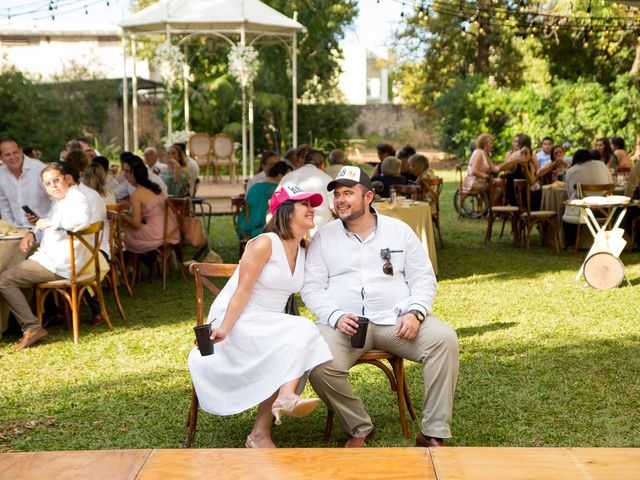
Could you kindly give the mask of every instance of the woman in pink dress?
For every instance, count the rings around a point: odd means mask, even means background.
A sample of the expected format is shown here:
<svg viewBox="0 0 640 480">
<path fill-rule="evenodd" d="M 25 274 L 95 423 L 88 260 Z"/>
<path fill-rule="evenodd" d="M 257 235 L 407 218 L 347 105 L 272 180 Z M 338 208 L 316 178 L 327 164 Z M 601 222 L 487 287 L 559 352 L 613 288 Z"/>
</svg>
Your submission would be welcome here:
<svg viewBox="0 0 640 480">
<path fill-rule="evenodd" d="M 490 157 L 493 139 L 490 134 L 482 133 L 476 139 L 476 148 L 473 152 L 469 160 L 465 178 L 463 182 L 463 192 L 468 193 L 472 192 L 484 193 L 487 189 L 486 178 L 493 173 L 498 173 L 499 167 L 492 162 Z"/>
<path fill-rule="evenodd" d="M 127 250 L 136 253 L 143 253 L 151 251 L 161 246 L 163 241 L 164 214 L 166 197 L 159 185 L 149 180 L 147 167 L 141 162 L 133 162 L 130 166 L 130 170 L 124 173 L 130 184 L 137 188 L 130 194 L 130 214 L 123 214 L 124 242 Z M 172 211 L 168 211 L 168 220 L 167 232 L 171 233 L 170 244 L 177 244 L 180 240 L 180 236 L 176 218 Z"/>
</svg>

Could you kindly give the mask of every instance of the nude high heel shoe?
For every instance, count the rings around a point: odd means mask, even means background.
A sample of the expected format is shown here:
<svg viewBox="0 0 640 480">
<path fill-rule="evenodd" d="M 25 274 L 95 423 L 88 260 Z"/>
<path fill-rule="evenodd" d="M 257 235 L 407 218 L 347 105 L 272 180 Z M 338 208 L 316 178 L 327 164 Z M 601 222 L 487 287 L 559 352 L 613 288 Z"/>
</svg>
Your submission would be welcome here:
<svg viewBox="0 0 640 480">
<path fill-rule="evenodd" d="M 281 416 L 291 416 L 299 418 L 307 415 L 314 411 L 317 406 L 320 402 L 320 399 L 316 398 L 299 398 L 289 400 L 279 399 L 276 400 L 272 409 L 272 414 L 275 418 L 275 425 L 281 425 Z"/>
<path fill-rule="evenodd" d="M 246 440 L 245 445 L 246 448 L 258 448 L 258 447 L 251 436 L 249 435 Z"/>
</svg>

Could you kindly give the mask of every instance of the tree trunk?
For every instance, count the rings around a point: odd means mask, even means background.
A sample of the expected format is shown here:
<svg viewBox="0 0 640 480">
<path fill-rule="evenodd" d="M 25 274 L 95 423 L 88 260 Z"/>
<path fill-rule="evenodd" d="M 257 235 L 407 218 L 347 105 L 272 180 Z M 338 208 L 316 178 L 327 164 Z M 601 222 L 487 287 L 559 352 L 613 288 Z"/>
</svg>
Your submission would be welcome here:
<svg viewBox="0 0 640 480">
<path fill-rule="evenodd" d="M 479 75 L 484 76 L 489 72 L 489 45 L 487 39 L 489 32 L 490 25 L 489 18 L 486 17 L 487 13 L 488 0 L 479 0 L 478 3 L 479 10 L 478 21 L 480 26 L 477 37 L 476 48 L 476 52 L 475 73 Z"/>
</svg>

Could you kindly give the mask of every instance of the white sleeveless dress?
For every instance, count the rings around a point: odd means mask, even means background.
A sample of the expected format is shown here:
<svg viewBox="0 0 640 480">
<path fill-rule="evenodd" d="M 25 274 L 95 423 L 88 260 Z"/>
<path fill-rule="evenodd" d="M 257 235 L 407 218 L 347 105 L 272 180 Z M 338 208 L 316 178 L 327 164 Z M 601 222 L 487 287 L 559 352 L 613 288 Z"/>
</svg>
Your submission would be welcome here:
<svg viewBox="0 0 640 480">
<path fill-rule="evenodd" d="M 218 415 L 233 415 L 249 409 L 270 397 L 282 385 L 303 375 L 314 367 L 333 358 L 330 349 L 320 334 L 315 324 L 306 318 L 283 313 L 288 299 L 291 294 L 300 290 L 303 284 L 305 256 L 304 249 L 298 249 L 294 274 L 291 273 L 282 242 L 275 233 L 266 233 L 272 241 L 272 255 L 257 280 L 248 303 L 226 339 L 215 344 L 213 355 L 202 357 L 195 347 L 189 354 L 188 365 L 201 407 L 206 411 Z M 238 285 L 239 268 L 233 275 L 213 303 L 207 320 L 215 327 L 220 327 L 230 300 Z M 300 382 L 299 391 L 304 387 L 304 382 Z"/>
</svg>

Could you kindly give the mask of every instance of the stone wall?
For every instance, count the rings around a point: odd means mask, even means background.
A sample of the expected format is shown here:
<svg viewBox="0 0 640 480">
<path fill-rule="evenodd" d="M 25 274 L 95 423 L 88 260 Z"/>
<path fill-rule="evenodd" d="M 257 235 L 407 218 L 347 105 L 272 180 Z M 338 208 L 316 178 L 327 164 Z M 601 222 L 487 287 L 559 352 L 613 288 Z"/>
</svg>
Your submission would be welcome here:
<svg viewBox="0 0 640 480">
<path fill-rule="evenodd" d="M 139 97 L 138 104 L 138 135 L 140 148 L 144 148 L 148 146 L 161 147 L 161 136 L 164 130 L 163 122 L 161 117 L 162 101 L 151 98 L 146 98 Z M 109 104 L 108 111 L 108 119 L 104 128 L 100 135 L 105 141 L 113 139 L 116 144 L 123 148 L 124 144 L 123 135 L 123 122 L 122 99 L 115 99 Z M 129 148 L 133 149 L 132 108 L 130 103 L 129 108 Z"/>
<path fill-rule="evenodd" d="M 384 142 L 389 142 L 393 144 L 410 144 L 419 148 L 429 148 L 433 147 L 432 135 L 430 131 L 425 116 L 411 107 L 391 104 L 383 105 L 368 105 L 360 106 L 360 114 L 348 131 L 350 137 L 371 140 L 375 143 Z"/>
</svg>

